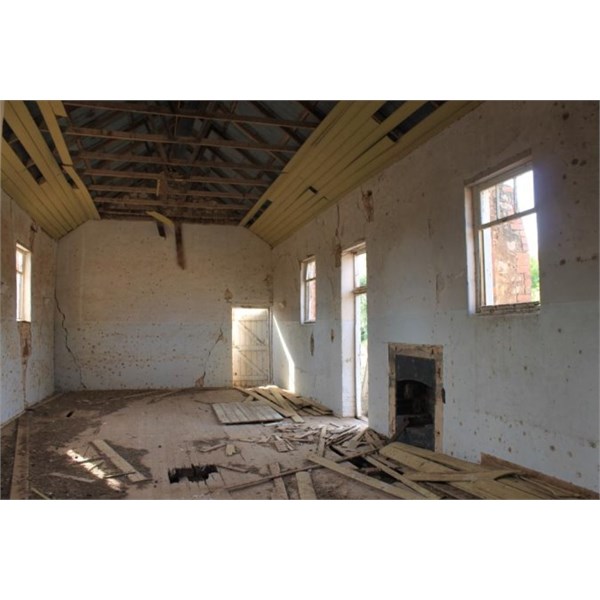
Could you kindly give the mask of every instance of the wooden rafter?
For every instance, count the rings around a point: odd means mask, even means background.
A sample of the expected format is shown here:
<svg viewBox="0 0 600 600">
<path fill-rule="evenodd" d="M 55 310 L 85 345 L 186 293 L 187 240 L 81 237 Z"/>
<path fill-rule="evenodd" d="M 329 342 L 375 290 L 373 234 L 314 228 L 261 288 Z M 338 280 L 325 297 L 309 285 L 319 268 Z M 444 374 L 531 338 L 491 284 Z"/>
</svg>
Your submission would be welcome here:
<svg viewBox="0 0 600 600">
<path fill-rule="evenodd" d="M 292 139 L 297 143 L 301 145 L 305 140 L 295 132 L 293 127 L 281 125 L 280 128 Z M 270 108 L 266 106 L 261 102 L 252 102 L 253 105 L 261 112 L 268 117 L 273 118 L 275 114 Z M 305 108 L 304 114 L 308 114 Z"/>
<path fill-rule="evenodd" d="M 122 153 L 110 152 L 101 152 L 84 150 L 73 154 L 74 160 L 83 160 L 87 159 L 127 163 L 152 164 L 161 166 L 211 168 L 243 170 L 257 170 L 274 173 L 280 173 L 283 168 L 272 166 L 259 164 L 245 163 L 241 163 L 236 161 L 224 160 L 217 161 L 211 160 L 194 161 L 183 159 L 175 159 L 163 160 L 158 157 L 134 154 L 127 152 Z"/>
<path fill-rule="evenodd" d="M 126 197 L 124 198 L 120 197 L 116 198 L 100 196 L 94 199 L 96 203 L 101 205 L 106 204 L 115 204 L 127 207 L 154 207 L 183 208 L 187 208 L 223 211 L 244 211 L 248 209 L 248 205 L 236 204 L 219 204 L 215 202 L 200 202 L 178 201 L 170 201 L 166 200 L 162 201 Z"/>
<path fill-rule="evenodd" d="M 239 185 L 259 187 L 269 187 L 270 182 L 249 178 L 232 178 L 222 177 L 200 176 L 193 175 L 180 177 L 167 175 L 166 179 L 170 181 L 202 183 L 211 183 L 233 185 Z M 162 177 L 162 172 L 152 172 L 128 170 L 100 169 L 89 168 L 82 171 L 82 174 L 95 177 L 108 177 L 132 179 L 141 179 L 156 180 Z"/>
<path fill-rule="evenodd" d="M 66 129 L 65 134 L 72 136 L 93 137 L 127 141 L 134 141 L 163 144 L 181 144 L 191 146 L 197 146 L 220 147 L 238 149 L 247 149 L 260 150 L 268 152 L 272 151 L 276 151 L 288 153 L 293 153 L 297 151 L 298 147 L 280 146 L 243 140 L 220 139 L 210 138 L 198 139 L 192 136 L 180 136 L 175 138 L 171 138 L 166 135 L 127 131 L 104 130 L 92 128 L 72 127 Z"/>
<path fill-rule="evenodd" d="M 215 191 L 194 190 L 180 191 L 169 187 L 168 196 L 211 197 L 251 200 L 257 200 L 260 196 L 256 194 L 246 194 L 239 192 Z M 156 194 L 156 187 L 146 187 L 118 185 L 93 184 L 89 186 L 89 191 L 126 193 L 133 194 Z"/>
<path fill-rule="evenodd" d="M 305 129 L 313 129 L 318 126 L 318 122 L 310 121 L 283 119 L 275 117 L 271 118 L 249 115 L 227 114 L 209 112 L 205 113 L 180 108 L 175 111 L 166 107 L 156 106 L 140 103 L 116 102 L 81 101 L 64 101 L 65 105 L 78 107 L 145 114 L 150 115 L 162 115 L 168 117 L 174 117 L 182 119 L 206 119 L 216 121 L 223 121 L 252 124 L 265 126 L 298 128 Z"/>
</svg>

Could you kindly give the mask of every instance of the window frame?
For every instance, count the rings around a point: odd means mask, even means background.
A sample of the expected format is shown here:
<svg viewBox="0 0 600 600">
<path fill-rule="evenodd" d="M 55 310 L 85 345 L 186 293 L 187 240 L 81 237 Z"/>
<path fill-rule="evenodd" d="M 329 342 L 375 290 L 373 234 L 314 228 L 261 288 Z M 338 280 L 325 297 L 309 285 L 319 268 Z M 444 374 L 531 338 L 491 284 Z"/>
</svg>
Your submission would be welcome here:
<svg viewBox="0 0 600 600">
<path fill-rule="evenodd" d="M 32 253 L 28 248 L 17 242 L 15 249 L 15 273 L 16 279 L 15 283 L 16 287 L 15 291 L 16 301 L 16 321 L 31 323 L 32 309 L 31 286 L 32 258 Z M 23 267 L 21 272 L 17 266 L 17 257 L 20 253 L 23 258 Z M 20 286 L 18 281 L 21 280 Z"/>
<path fill-rule="evenodd" d="M 307 324 L 316 322 L 317 314 L 316 296 L 317 298 L 316 281 L 317 277 L 316 258 L 315 256 L 310 256 L 302 261 L 301 266 L 301 311 L 300 320 L 302 324 Z M 310 287 L 308 283 L 314 281 L 314 295 L 315 311 L 314 318 L 310 318 L 309 311 L 310 302 L 308 296 L 310 292 Z M 314 262 L 314 276 L 309 279 L 307 277 L 308 265 L 312 264 Z"/>
<path fill-rule="evenodd" d="M 468 188 L 471 207 L 471 231 L 474 256 L 475 313 L 482 315 L 531 313 L 540 311 L 541 300 L 504 304 L 497 304 L 489 305 L 485 303 L 485 254 L 483 248 L 483 237 L 484 231 L 527 216 L 533 214 L 537 217 L 538 211 L 538 204 L 535 191 L 535 175 L 533 162 L 530 156 L 504 167 L 495 170 L 489 174 L 473 182 Z M 486 223 L 482 225 L 481 192 L 496 184 L 523 174 L 531 170 L 534 183 L 533 207 Z M 539 255 L 539 237 L 538 239 L 538 257 Z"/>
</svg>

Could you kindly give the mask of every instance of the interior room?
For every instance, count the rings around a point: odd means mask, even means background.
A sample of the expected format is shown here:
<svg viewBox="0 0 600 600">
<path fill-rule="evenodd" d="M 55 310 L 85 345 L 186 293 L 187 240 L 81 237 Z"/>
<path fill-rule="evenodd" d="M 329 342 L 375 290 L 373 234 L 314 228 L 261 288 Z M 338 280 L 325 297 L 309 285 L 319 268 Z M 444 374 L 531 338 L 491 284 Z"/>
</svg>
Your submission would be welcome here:
<svg viewBox="0 0 600 600">
<path fill-rule="evenodd" d="M 599 498 L 599 436 L 598 101 L 421 100 L 134 100 L 7 100 L 1 102 L 1 330 L 0 347 L 1 499 L 431 500 L 580 499 Z"/>
</svg>

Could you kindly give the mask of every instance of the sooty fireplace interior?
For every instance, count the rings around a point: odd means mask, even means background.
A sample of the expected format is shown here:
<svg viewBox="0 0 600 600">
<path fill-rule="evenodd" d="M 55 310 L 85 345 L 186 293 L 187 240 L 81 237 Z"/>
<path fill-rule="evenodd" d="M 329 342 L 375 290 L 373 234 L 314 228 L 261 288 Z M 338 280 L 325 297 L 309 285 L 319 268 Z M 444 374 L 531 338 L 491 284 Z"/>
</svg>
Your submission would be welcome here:
<svg viewBox="0 0 600 600">
<path fill-rule="evenodd" d="M 396 407 L 395 440 L 434 451 L 435 441 L 435 410 L 436 388 L 436 361 L 432 358 L 421 358 L 409 355 L 397 354 L 395 358 L 396 386 Z"/>
</svg>

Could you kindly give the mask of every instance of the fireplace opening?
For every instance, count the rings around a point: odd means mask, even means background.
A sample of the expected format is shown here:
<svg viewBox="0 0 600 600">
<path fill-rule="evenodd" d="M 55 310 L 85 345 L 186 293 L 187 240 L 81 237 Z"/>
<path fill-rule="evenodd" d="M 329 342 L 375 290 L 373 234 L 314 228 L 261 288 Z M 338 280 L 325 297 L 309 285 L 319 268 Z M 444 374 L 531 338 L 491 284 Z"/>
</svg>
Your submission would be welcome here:
<svg viewBox="0 0 600 600">
<path fill-rule="evenodd" d="M 434 432 L 435 404 L 435 395 L 434 388 L 416 380 L 402 380 L 396 382 L 396 440 L 416 446 L 433 450 L 435 445 Z"/>
<path fill-rule="evenodd" d="M 395 375 L 395 440 L 430 450 L 435 450 L 435 430 L 437 381 L 436 372 L 436 361 L 435 357 L 416 356 L 412 354 L 397 353 L 394 357 Z"/>
</svg>

